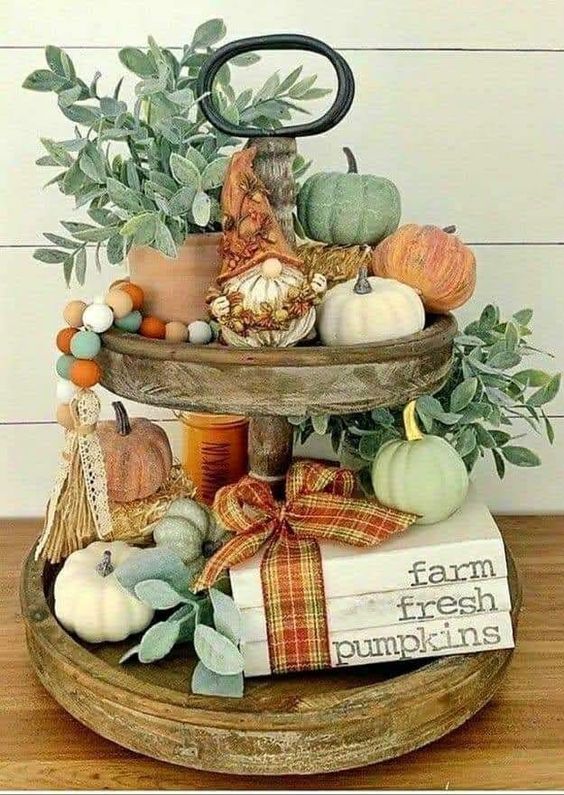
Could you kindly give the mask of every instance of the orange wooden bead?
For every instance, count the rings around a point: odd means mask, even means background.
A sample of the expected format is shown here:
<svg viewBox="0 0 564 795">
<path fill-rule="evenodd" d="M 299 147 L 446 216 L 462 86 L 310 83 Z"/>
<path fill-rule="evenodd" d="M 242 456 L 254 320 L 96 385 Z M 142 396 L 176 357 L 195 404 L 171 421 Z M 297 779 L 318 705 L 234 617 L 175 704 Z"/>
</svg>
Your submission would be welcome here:
<svg viewBox="0 0 564 795">
<path fill-rule="evenodd" d="M 124 282 L 115 286 L 124 291 L 131 297 L 133 304 L 133 310 L 139 310 L 142 308 L 144 301 L 144 294 L 142 288 L 135 284 L 130 282 Z"/>
<path fill-rule="evenodd" d="M 165 323 L 157 318 L 151 316 L 147 316 L 143 320 L 139 329 L 139 334 L 146 337 L 158 339 L 164 339 L 166 334 L 166 327 Z"/>
<path fill-rule="evenodd" d="M 88 388 L 93 386 L 99 382 L 102 375 L 101 367 L 93 360 L 77 360 L 70 366 L 70 379 L 73 384 L 82 388 Z"/>
<path fill-rule="evenodd" d="M 126 284 L 130 282 L 129 277 L 121 279 L 118 279 L 111 283 L 109 287 L 109 290 L 115 289 L 120 287 L 124 284 Z"/>
<path fill-rule="evenodd" d="M 77 332 L 78 329 L 73 327 L 67 327 L 60 330 L 57 335 L 56 340 L 56 344 L 58 349 L 64 354 L 71 354 L 70 343 L 73 337 Z"/>
</svg>

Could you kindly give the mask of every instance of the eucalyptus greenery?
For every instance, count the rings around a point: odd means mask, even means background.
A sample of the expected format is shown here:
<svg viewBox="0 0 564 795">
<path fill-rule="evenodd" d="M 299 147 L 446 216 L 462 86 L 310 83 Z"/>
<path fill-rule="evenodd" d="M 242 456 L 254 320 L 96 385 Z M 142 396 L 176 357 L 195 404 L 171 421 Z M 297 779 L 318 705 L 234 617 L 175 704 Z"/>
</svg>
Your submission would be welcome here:
<svg viewBox="0 0 564 795">
<path fill-rule="evenodd" d="M 241 697 L 244 691 L 243 670 L 243 659 L 239 649 L 242 621 L 240 612 L 231 596 L 214 587 L 198 595 L 189 590 L 190 572 L 176 552 L 163 547 L 142 550 L 139 554 L 130 557 L 115 570 L 115 576 L 123 587 L 156 611 L 172 611 L 165 617 L 148 628 L 137 643 L 122 656 L 120 664 L 137 657 L 141 663 L 150 664 L 163 659 L 179 644 L 192 643 L 199 660 L 193 672 L 192 691 L 199 694 Z"/>
<path fill-rule="evenodd" d="M 454 340 L 454 361 L 448 380 L 437 394 L 420 396 L 416 402 L 417 415 L 425 431 L 445 438 L 459 452 L 470 472 L 480 457 L 490 454 L 500 479 L 504 477 L 507 464 L 523 467 L 539 466 L 541 461 L 536 453 L 516 443 L 522 434 L 511 434 L 514 423 L 526 423 L 537 433 L 545 435 L 552 445 L 555 433 L 543 407 L 558 394 L 561 376 L 534 369 L 519 367 L 526 356 L 543 352 L 532 346 L 530 324 L 533 314 L 532 309 L 522 309 L 503 322 L 497 306 L 487 305 L 477 320 L 470 323 Z M 369 467 L 381 446 L 388 440 L 403 437 L 402 406 L 396 409 L 378 408 L 370 412 L 342 416 L 322 415 L 289 418 L 296 427 L 297 440 L 303 442 L 314 433 L 330 435 L 334 451 L 338 454 L 342 464 L 358 470 L 363 487 L 370 492 Z"/>
<path fill-rule="evenodd" d="M 56 167 L 58 172 L 46 185 L 56 185 L 62 193 L 74 198 L 76 209 L 85 206 L 92 223 L 61 221 L 67 234 L 43 233 L 54 247 L 37 248 L 33 256 L 41 262 L 61 265 L 68 285 L 73 273 L 80 284 L 84 283 L 87 264 L 86 244 L 96 244 L 95 261 L 99 269 L 102 248 L 111 264 L 120 264 L 132 245 L 151 246 L 171 258 L 189 233 L 220 230 L 219 195 L 229 154 L 241 141 L 216 131 L 203 116 L 195 91 L 200 69 L 227 33 L 222 19 L 212 19 L 199 26 L 181 54 L 160 46 L 149 36 L 147 50 L 128 47 L 120 50 L 119 58 L 124 67 L 141 79 L 135 87 L 136 100 L 132 109 L 120 96 L 123 77 L 109 96 L 99 89 L 100 71 L 88 83 L 78 77 L 69 54 L 56 46 L 46 46 L 47 69 L 34 70 L 24 81 L 24 87 L 35 91 L 56 93 L 60 111 L 75 124 L 73 137 L 67 140 L 40 139 L 47 153 L 36 161 L 39 166 Z M 308 113 L 301 103 L 323 97 L 331 90 L 315 87 L 316 75 L 303 77 L 301 65 L 282 78 L 277 71 L 256 91 L 247 88 L 237 95 L 231 84 L 231 66 L 244 67 L 261 60 L 256 53 L 245 53 L 235 57 L 221 68 L 212 91 L 215 103 L 226 119 L 263 129 L 278 129 L 296 113 Z M 299 156 L 294 163 L 295 177 L 301 176 L 309 165 Z"/>
</svg>

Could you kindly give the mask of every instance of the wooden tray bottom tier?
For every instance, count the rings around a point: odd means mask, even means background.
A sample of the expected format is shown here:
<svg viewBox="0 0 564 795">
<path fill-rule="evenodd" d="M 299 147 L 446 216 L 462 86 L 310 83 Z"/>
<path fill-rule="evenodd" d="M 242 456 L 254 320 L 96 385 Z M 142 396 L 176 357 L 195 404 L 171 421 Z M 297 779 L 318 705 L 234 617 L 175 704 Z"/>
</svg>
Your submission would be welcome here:
<svg viewBox="0 0 564 795">
<path fill-rule="evenodd" d="M 134 637 L 120 644 L 82 645 L 64 631 L 53 616 L 49 599 L 54 573 L 53 567 L 35 562 L 31 553 L 22 572 L 21 599 L 30 656 L 35 670 L 43 685 L 70 714 L 99 734 L 131 750 L 178 765 L 223 773 L 266 775 L 322 773 L 358 767 L 396 757 L 434 741 L 464 723 L 491 699 L 504 678 L 513 650 L 500 650 L 428 660 L 372 665 L 325 672 L 247 680 L 243 699 L 224 699 L 194 696 L 188 690 L 194 663 L 189 646 L 179 647 L 169 659 L 147 666 L 136 662 L 118 666 L 119 657 L 137 641 Z M 521 584 L 509 552 L 508 563 L 515 627 L 521 603 Z"/>
</svg>

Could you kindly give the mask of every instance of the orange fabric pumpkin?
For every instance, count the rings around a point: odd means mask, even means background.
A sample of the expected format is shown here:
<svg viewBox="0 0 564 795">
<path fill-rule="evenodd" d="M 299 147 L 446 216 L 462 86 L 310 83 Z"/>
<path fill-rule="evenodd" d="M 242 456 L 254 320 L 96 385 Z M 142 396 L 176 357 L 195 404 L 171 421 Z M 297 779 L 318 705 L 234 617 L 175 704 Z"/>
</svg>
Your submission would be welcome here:
<svg viewBox="0 0 564 795">
<path fill-rule="evenodd" d="M 116 502 L 128 502 L 149 497 L 161 488 L 169 477 L 172 466 L 172 452 L 167 435 L 160 427 L 145 418 L 129 418 L 125 408 L 121 402 L 113 402 L 117 420 L 98 422 L 97 430 L 104 457 L 109 499 Z"/>
<path fill-rule="evenodd" d="M 375 249 L 373 255 L 373 271 L 375 275 L 395 279 L 410 286 L 418 291 L 426 309 L 430 312 L 443 313 L 459 307 L 467 301 L 474 292 L 476 280 L 476 266 L 474 254 L 460 239 L 453 234 L 455 227 L 448 227 L 444 230 L 434 226 L 419 226 L 415 224 L 407 224 L 385 239 Z"/>
</svg>

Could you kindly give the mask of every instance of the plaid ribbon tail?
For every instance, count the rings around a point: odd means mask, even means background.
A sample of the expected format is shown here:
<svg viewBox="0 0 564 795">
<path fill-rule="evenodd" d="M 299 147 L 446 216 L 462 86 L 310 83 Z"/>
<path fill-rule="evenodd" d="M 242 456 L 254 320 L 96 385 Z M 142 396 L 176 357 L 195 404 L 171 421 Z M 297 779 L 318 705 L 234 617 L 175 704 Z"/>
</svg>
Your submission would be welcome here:
<svg viewBox="0 0 564 795">
<path fill-rule="evenodd" d="M 271 534 L 270 527 L 260 532 L 253 532 L 237 535 L 218 550 L 208 562 L 193 586 L 193 591 L 197 592 L 212 587 L 223 571 L 242 562 L 256 554 L 261 547 L 265 544 Z"/>
</svg>

